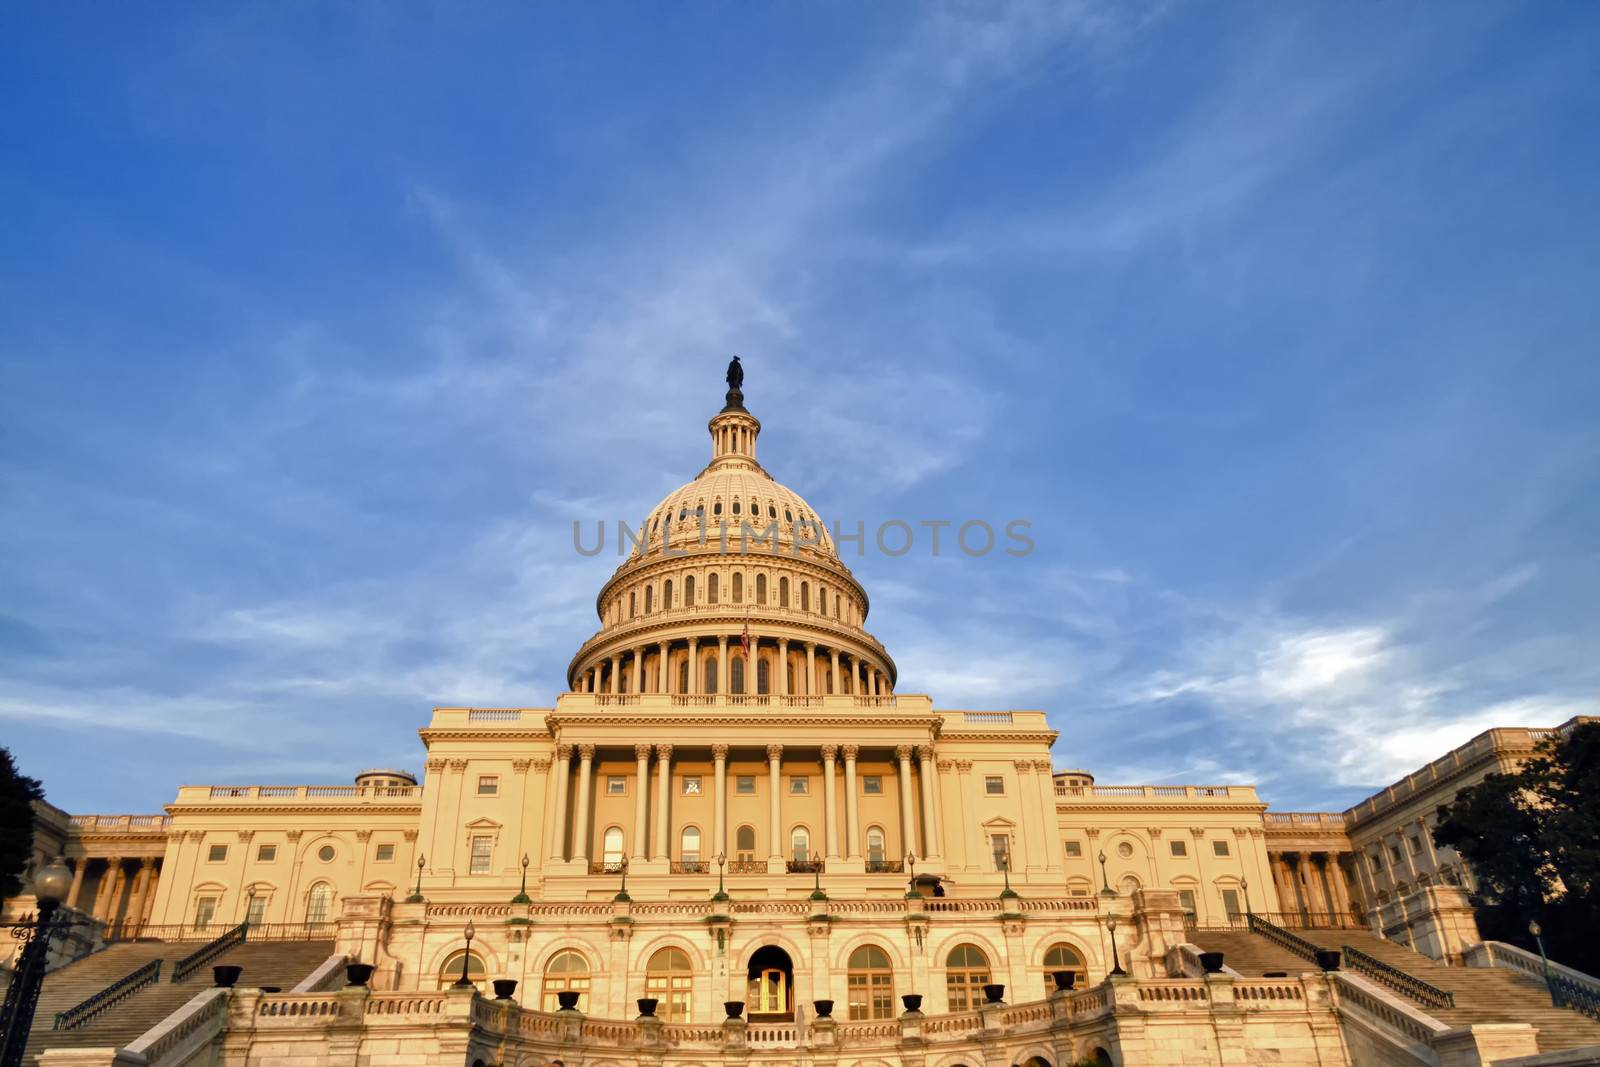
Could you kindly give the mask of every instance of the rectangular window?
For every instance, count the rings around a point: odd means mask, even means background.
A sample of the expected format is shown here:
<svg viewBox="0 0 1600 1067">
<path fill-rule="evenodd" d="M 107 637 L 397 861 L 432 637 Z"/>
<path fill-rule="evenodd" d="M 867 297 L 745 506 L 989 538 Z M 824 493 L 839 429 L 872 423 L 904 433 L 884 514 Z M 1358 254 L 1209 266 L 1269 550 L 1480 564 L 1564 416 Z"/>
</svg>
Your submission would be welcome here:
<svg viewBox="0 0 1600 1067">
<path fill-rule="evenodd" d="M 1082 843 L 1078 841 L 1070 840 L 1064 842 L 1065 856 L 1071 858 L 1082 857 Z"/>
<path fill-rule="evenodd" d="M 1420 840 L 1416 835 L 1409 835 L 1407 841 L 1409 850 L 1412 855 L 1418 855 L 1422 851 Z"/>
<path fill-rule="evenodd" d="M 270 844 L 263 844 L 258 847 L 257 861 L 262 863 L 275 862 L 276 856 L 276 845 Z"/>
<path fill-rule="evenodd" d="M 1180 904 L 1187 916 L 1193 918 L 1197 916 L 1196 898 L 1193 890 L 1183 889 L 1179 890 Z"/>
<path fill-rule="evenodd" d="M 990 796 L 1005 795 L 1005 781 L 1003 776 L 986 776 L 984 782 L 985 794 Z"/>
<path fill-rule="evenodd" d="M 254 896 L 249 899 L 247 910 L 246 921 L 252 926 L 259 926 L 264 920 L 267 898 L 263 896 Z"/>
<path fill-rule="evenodd" d="M 701 776 L 684 776 L 682 779 L 682 792 L 684 796 L 701 795 Z"/>
<path fill-rule="evenodd" d="M 606 778 L 605 794 L 615 796 L 626 795 L 627 789 L 627 778 L 624 776 L 619 776 L 613 775 Z"/>
<path fill-rule="evenodd" d="M 1009 836 L 1004 834 L 993 834 L 991 838 L 991 846 L 996 871 L 1009 869 Z"/>
<path fill-rule="evenodd" d="M 1170 842 L 1170 852 L 1173 857 L 1185 857 L 1187 854 L 1187 846 L 1185 841 L 1175 839 Z"/>
<path fill-rule="evenodd" d="M 1225 840 L 1214 840 L 1213 845 L 1214 855 L 1218 857 L 1226 857 L 1230 856 L 1230 848 L 1229 843 Z"/>
<path fill-rule="evenodd" d="M 1402 856 L 1399 847 L 1396 845 L 1391 844 L 1389 847 L 1391 857 L 1394 863 L 1399 864 L 1402 860 Z"/>
<path fill-rule="evenodd" d="M 881 795 L 883 792 L 883 783 L 882 776 L 878 775 L 866 775 L 862 777 L 862 793 L 868 795 Z"/>
<path fill-rule="evenodd" d="M 790 778 L 790 792 L 794 795 L 807 795 L 809 792 L 809 778 L 804 776 L 794 776 Z"/>
<path fill-rule="evenodd" d="M 739 795 L 754 795 L 756 791 L 755 780 L 755 776 L 743 775 L 735 777 L 735 793 Z"/>
<path fill-rule="evenodd" d="M 391 843 L 384 843 L 377 846 L 374 859 L 378 862 L 393 862 L 395 854 L 395 846 Z"/>
<path fill-rule="evenodd" d="M 217 897 L 202 897 L 197 900 L 194 926 L 195 930 L 202 930 L 211 925 L 217 907 Z"/>
<path fill-rule="evenodd" d="M 498 777 L 494 775 L 482 775 L 478 777 L 477 788 L 477 796 L 494 796 L 498 794 Z"/>
<path fill-rule="evenodd" d="M 208 850 L 208 862 L 217 863 L 226 861 L 228 854 L 228 846 L 224 844 L 212 844 Z"/>
<path fill-rule="evenodd" d="M 476 875 L 490 873 L 491 869 L 493 838 L 487 835 L 473 836 L 471 842 L 470 873 Z"/>
<path fill-rule="evenodd" d="M 1222 896 L 1225 910 L 1230 920 L 1236 920 L 1242 915 L 1238 891 L 1233 889 L 1222 889 Z"/>
</svg>

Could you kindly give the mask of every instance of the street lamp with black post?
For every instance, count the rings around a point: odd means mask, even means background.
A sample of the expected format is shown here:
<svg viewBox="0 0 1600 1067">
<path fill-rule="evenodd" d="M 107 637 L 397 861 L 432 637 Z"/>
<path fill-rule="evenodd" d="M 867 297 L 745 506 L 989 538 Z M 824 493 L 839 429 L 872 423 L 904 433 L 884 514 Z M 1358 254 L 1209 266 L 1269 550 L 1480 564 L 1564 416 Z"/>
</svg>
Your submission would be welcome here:
<svg viewBox="0 0 1600 1067">
<path fill-rule="evenodd" d="M 59 855 L 36 874 L 33 889 L 38 909 L 36 923 L 18 925 L 12 929 L 12 937 L 26 940 L 0 1012 L 0 1067 L 21 1067 L 48 959 L 51 938 L 67 924 L 55 922 L 55 913 L 71 888 L 72 874 Z"/>
</svg>

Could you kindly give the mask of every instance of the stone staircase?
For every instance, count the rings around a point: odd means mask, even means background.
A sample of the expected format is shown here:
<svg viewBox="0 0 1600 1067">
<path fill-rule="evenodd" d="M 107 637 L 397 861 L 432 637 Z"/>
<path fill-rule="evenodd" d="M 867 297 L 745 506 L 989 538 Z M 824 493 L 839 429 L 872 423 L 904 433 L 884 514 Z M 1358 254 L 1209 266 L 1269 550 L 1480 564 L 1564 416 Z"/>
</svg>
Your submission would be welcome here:
<svg viewBox="0 0 1600 1067">
<path fill-rule="evenodd" d="M 1464 1026 L 1476 1023 L 1527 1023 L 1537 1028 L 1537 1038 L 1541 1051 L 1554 1051 L 1600 1044 L 1600 1023 L 1570 1009 L 1554 1007 L 1543 984 L 1511 969 L 1448 966 L 1367 931 L 1342 929 L 1296 929 L 1292 933 L 1322 948 L 1339 948 L 1348 945 L 1436 987 L 1454 994 L 1455 1008 L 1419 1007 L 1422 1011 L 1449 1026 Z M 1208 951 L 1224 951 L 1226 964 L 1246 976 L 1258 976 L 1267 971 L 1285 971 L 1292 975 L 1317 967 L 1260 935 L 1245 931 L 1198 931 L 1193 932 L 1193 942 Z"/>
<path fill-rule="evenodd" d="M 46 975 L 23 1063 L 31 1067 L 39 1053 L 51 1048 L 124 1047 L 212 984 L 211 965 L 228 964 L 243 967 L 239 987 L 279 986 L 287 992 L 333 954 L 332 941 L 263 941 L 235 945 L 179 983 L 170 982 L 171 966 L 203 945 L 199 942 L 139 942 L 115 944 Z M 100 990 L 154 959 L 164 960 L 160 982 L 136 992 L 76 1030 L 51 1030 L 57 1012 L 72 1008 Z"/>
</svg>

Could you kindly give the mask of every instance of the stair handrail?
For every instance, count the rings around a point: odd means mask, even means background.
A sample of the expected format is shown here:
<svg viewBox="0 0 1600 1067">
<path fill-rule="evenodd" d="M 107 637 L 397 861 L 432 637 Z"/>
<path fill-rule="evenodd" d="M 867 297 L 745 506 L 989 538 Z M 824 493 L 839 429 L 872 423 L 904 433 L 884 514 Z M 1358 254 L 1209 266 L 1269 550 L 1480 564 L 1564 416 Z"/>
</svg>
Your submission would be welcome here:
<svg viewBox="0 0 1600 1067">
<path fill-rule="evenodd" d="M 196 970 L 229 949 L 245 941 L 250 923 L 244 922 L 226 932 L 177 962 L 173 967 L 170 982 L 175 983 L 181 982 Z"/>
<path fill-rule="evenodd" d="M 1437 1008 L 1454 1008 L 1454 993 L 1444 990 L 1349 945 L 1343 945 L 1344 962 L 1352 969 L 1427 1006 Z"/>
<path fill-rule="evenodd" d="M 130 973 L 106 986 L 75 1006 L 56 1013 L 52 1029 L 69 1030 L 78 1028 L 141 989 L 158 982 L 163 961 L 159 958 L 146 963 Z"/>
<path fill-rule="evenodd" d="M 1257 914 L 1251 913 L 1248 917 L 1248 927 L 1250 931 L 1261 935 L 1290 952 L 1308 961 L 1315 962 L 1318 946 L 1277 925 Z"/>
<path fill-rule="evenodd" d="M 1551 960 L 1543 960 L 1537 955 L 1512 944 L 1496 941 L 1486 941 L 1468 948 L 1462 955 L 1467 966 L 1514 969 L 1547 985 L 1556 1006 L 1568 1008 L 1600 1021 L 1600 979 Z"/>
</svg>

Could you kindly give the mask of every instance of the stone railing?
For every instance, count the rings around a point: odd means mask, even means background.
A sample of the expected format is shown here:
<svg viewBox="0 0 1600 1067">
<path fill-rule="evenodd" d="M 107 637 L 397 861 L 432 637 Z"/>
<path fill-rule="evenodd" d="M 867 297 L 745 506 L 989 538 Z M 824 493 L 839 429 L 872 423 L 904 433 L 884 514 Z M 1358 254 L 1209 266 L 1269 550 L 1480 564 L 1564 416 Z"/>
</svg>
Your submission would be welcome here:
<svg viewBox="0 0 1600 1067">
<path fill-rule="evenodd" d="M 1463 953 L 1463 962 L 1469 967 L 1496 967 L 1512 969 L 1547 985 L 1557 1004 L 1600 1020 L 1600 979 L 1553 961 L 1549 961 L 1511 944 L 1495 941 L 1487 941 L 1471 947 Z"/>
<path fill-rule="evenodd" d="M 1347 810 L 1344 815 L 1352 823 L 1363 821 L 1414 796 L 1495 752 L 1529 753 L 1542 741 L 1560 731 L 1552 729 L 1528 728 L 1497 728 L 1487 731 Z"/>
<path fill-rule="evenodd" d="M 1449 1028 L 1445 1024 L 1360 977 L 1344 972 L 1332 972 L 1333 986 L 1340 1011 L 1353 1010 L 1395 1040 L 1429 1048 L 1435 1039 Z"/>
<path fill-rule="evenodd" d="M 70 826 L 78 832 L 164 833 L 170 822 L 170 817 L 162 814 L 146 815 L 101 815 L 92 814 L 70 816 Z"/>
<path fill-rule="evenodd" d="M 1264 821 L 1271 826 L 1310 826 L 1343 828 L 1346 822 L 1345 816 L 1341 813 L 1323 812 L 1292 812 L 1288 813 L 1266 812 Z"/>
<path fill-rule="evenodd" d="M 1060 798 L 1115 798 L 1165 800 L 1169 799 L 1208 800 L 1227 799 L 1256 802 L 1257 797 L 1253 786 L 1234 785 L 1201 786 L 1197 785 L 1113 785 L 1073 786 L 1058 781 L 1055 785 L 1055 795 Z"/>
<path fill-rule="evenodd" d="M 130 1043 L 125 1050 L 132 1062 L 158 1067 L 185 1063 L 220 1033 L 227 1019 L 229 1003 L 229 989 L 213 987 L 202 991 L 172 1014 Z"/>
<path fill-rule="evenodd" d="M 403 799 L 420 801 L 424 789 L 420 786 L 292 785 L 216 785 L 179 787 L 178 804 L 190 803 L 200 800 L 292 800 Z"/>
</svg>

